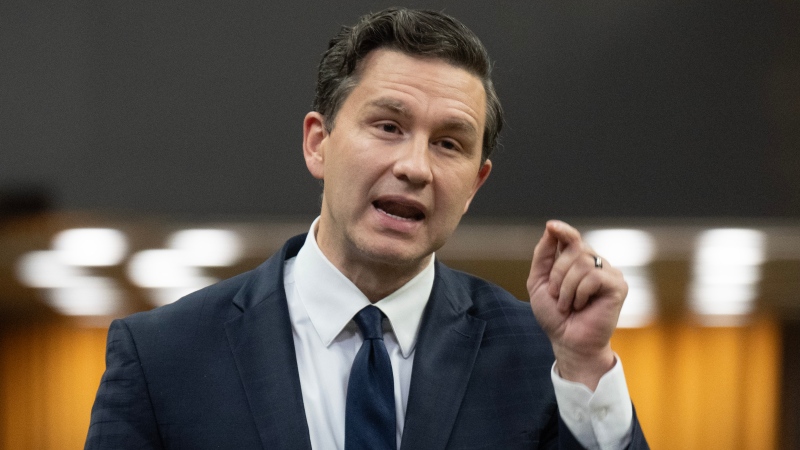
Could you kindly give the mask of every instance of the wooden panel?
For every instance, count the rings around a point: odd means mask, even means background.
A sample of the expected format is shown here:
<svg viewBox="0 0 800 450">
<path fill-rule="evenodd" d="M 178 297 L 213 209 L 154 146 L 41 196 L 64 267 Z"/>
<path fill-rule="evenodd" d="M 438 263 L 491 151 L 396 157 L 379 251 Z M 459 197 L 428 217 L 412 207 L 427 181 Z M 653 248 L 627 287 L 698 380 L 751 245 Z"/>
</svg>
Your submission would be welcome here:
<svg viewBox="0 0 800 450">
<path fill-rule="evenodd" d="M 623 361 L 630 391 L 647 438 L 653 449 L 777 449 L 780 364 L 780 333 L 774 321 L 760 319 L 744 327 L 706 328 L 689 323 L 661 324 L 641 329 L 620 329 L 616 333 L 611 343 Z"/>
<path fill-rule="evenodd" d="M 778 448 L 779 412 L 780 399 L 781 349 L 780 328 L 775 322 L 763 320 L 758 322 L 749 334 L 749 338 L 746 343 L 745 354 L 747 371 L 741 387 L 745 407 L 742 425 L 744 431 L 743 442 L 744 448 Z"/>
<path fill-rule="evenodd" d="M 664 351 L 666 342 L 665 331 L 663 327 L 649 327 L 642 329 L 621 329 L 616 332 L 613 343 L 613 348 L 620 356 L 626 375 L 630 392 L 633 397 L 637 414 L 645 431 L 648 442 L 663 442 L 670 437 L 663 432 L 667 431 L 658 425 L 665 413 L 664 406 L 667 402 L 665 390 L 657 387 L 664 386 L 668 381 L 666 365 L 668 360 L 668 353 Z"/>
<path fill-rule="evenodd" d="M 780 410 L 781 423 L 779 437 L 779 448 L 788 449 L 800 449 L 800 382 L 800 351 L 800 320 L 782 321 L 781 327 L 782 349 L 781 353 L 782 379 L 780 394 L 781 401 Z"/>
<path fill-rule="evenodd" d="M 771 449 L 777 446 L 780 355 L 780 334 L 775 322 L 760 319 L 745 327 L 731 328 L 703 328 L 690 323 L 662 323 L 640 329 L 619 329 L 613 339 L 613 346 L 622 359 L 631 393 L 648 440 L 654 449 Z M 82 449 L 88 426 L 91 406 L 103 370 L 106 330 L 99 328 L 81 328 L 67 321 L 2 329 L 0 333 L 0 449 Z"/>
<path fill-rule="evenodd" d="M 104 366 L 104 355 L 106 330 L 94 328 L 79 328 L 62 322 L 8 328 L 0 334 L 0 419 L 0 448 L 15 449 L 82 449 L 88 428 L 90 411 Z"/>
</svg>

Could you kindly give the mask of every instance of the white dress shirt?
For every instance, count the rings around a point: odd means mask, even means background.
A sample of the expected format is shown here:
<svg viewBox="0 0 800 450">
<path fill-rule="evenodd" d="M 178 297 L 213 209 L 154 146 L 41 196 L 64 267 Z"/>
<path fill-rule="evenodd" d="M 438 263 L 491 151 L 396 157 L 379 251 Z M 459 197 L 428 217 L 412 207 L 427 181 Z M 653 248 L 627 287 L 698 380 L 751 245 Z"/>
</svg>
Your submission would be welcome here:
<svg viewBox="0 0 800 450">
<path fill-rule="evenodd" d="M 296 257 L 285 261 L 284 284 L 292 327 L 303 401 L 313 449 L 344 449 L 346 393 L 351 365 L 363 341 L 352 319 L 355 314 L 370 303 L 366 296 L 324 256 L 315 241 L 316 219 L 312 225 L 305 243 Z M 578 440 L 588 448 L 618 448 L 630 441 L 631 405 L 621 365 L 618 361 L 614 368 L 604 376 L 594 394 L 584 385 L 563 380 L 552 370 L 552 377 L 562 418 Z M 398 449 L 402 437 L 417 336 L 423 311 L 431 293 L 435 274 L 433 257 L 425 269 L 402 287 L 374 304 L 388 317 L 384 322 L 384 341 L 391 361 L 394 380 Z"/>
</svg>

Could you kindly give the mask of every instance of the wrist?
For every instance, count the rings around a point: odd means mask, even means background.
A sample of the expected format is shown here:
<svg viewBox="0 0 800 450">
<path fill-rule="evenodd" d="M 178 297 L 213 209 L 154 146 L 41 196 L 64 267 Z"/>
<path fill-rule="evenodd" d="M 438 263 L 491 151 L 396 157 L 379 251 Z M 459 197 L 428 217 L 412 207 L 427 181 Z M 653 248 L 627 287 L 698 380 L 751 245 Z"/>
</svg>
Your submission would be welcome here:
<svg viewBox="0 0 800 450">
<path fill-rule="evenodd" d="M 614 367 L 616 363 L 616 357 L 609 344 L 596 352 L 577 352 L 571 349 L 565 348 L 558 348 L 554 344 L 554 351 L 556 359 L 556 370 L 561 378 L 586 385 L 590 390 L 594 391 L 599 383 L 601 377 Z"/>
</svg>

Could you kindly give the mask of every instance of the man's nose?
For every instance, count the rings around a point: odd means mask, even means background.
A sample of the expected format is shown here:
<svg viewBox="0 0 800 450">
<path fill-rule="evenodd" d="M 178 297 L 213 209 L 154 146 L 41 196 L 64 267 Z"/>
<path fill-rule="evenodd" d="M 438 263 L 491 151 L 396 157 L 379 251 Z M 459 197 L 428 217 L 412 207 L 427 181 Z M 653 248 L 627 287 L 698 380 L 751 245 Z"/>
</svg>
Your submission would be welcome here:
<svg viewBox="0 0 800 450">
<path fill-rule="evenodd" d="M 431 157 L 428 138 L 420 138 L 409 140 L 399 151 L 393 170 L 394 175 L 398 178 L 409 182 L 413 184 L 424 185 L 432 182 L 432 174 L 430 157 Z"/>
</svg>

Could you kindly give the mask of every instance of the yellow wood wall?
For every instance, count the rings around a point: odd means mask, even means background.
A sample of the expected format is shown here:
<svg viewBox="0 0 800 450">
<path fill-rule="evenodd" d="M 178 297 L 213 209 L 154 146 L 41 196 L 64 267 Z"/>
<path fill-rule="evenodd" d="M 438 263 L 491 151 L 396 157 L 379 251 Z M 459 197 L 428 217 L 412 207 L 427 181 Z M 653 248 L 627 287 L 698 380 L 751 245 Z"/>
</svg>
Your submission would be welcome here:
<svg viewBox="0 0 800 450">
<path fill-rule="evenodd" d="M 656 325 L 641 329 L 618 330 L 613 339 L 613 346 L 622 359 L 631 393 L 647 437 L 653 449 L 773 449 L 777 447 L 780 361 L 780 332 L 775 322 L 764 319 L 738 328 L 703 328 L 684 323 Z M 0 449 L 81 449 L 86 435 L 91 405 L 103 370 L 106 329 L 83 328 L 60 321 L 19 327 L 5 327 L 0 331 Z"/>
<path fill-rule="evenodd" d="M 88 428 L 91 407 L 105 364 L 104 360 L 106 329 L 82 328 L 62 322 L 17 327 L 8 327 L 0 332 L 0 433 L 0 449 L 19 450 L 82 449 Z"/>
<path fill-rule="evenodd" d="M 652 449 L 776 449 L 778 443 L 780 359 L 780 330 L 775 322 L 763 319 L 744 327 L 707 328 L 684 324 L 658 325 L 641 329 L 622 329 L 616 331 L 612 344 L 623 362 L 632 398 Z"/>
</svg>

